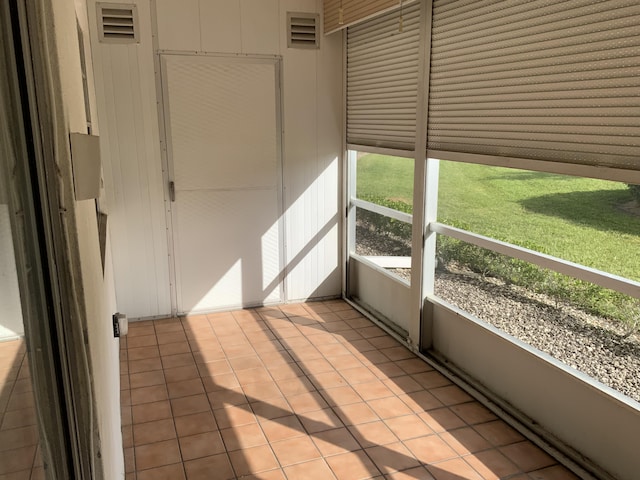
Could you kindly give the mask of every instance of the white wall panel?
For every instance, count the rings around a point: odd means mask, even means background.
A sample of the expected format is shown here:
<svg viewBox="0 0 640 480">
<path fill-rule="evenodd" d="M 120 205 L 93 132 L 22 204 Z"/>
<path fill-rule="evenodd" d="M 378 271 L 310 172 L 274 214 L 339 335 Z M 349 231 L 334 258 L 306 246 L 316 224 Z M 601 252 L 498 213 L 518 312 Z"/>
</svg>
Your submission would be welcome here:
<svg viewBox="0 0 640 480">
<path fill-rule="evenodd" d="M 156 7 L 159 45 L 159 49 L 197 51 L 200 50 L 200 29 L 196 27 L 200 24 L 200 4 L 199 0 L 182 0 L 178 2 L 171 0 L 155 0 Z M 208 24 L 207 30 L 217 31 L 219 25 Z M 215 2 L 204 1 L 205 6 Z"/>
<path fill-rule="evenodd" d="M 169 266 L 164 207 L 164 185 L 162 174 L 151 35 L 151 18 L 149 1 L 137 1 L 140 24 L 140 44 L 106 44 L 98 42 L 96 32 L 95 3 L 91 1 L 89 7 L 97 98 L 101 145 L 108 215 L 108 223 L 113 251 L 113 263 L 118 309 L 132 317 L 144 317 L 166 315 L 171 313 Z"/>
<path fill-rule="evenodd" d="M 286 11 L 318 13 L 321 9 L 321 2 L 286 0 L 280 3 L 281 50 L 283 57 L 284 123 L 284 146 L 285 218 L 287 246 L 286 254 L 287 274 L 287 292 L 289 300 L 338 295 L 341 289 L 339 251 L 339 163 L 341 144 L 342 111 L 341 78 L 341 44 L 336 46 L 337 38 L 326 44 L 327 38 L 321 38 L 321 50 L 287 49 L 286 33 Z"/>
<path fill-rule="evenodd" d="M 318 246 L 318 278 L 325 278 L 318 291 L 318 296 L 334 295 L 341 290 L 341 272 L 340 268 L 341 250 L 340 222 L 341 162 L 341 143 L 343 123 L 342 118 L 342 33 L 320 38 L 321 48 L 318 52 L 317 95 L 318 102 L 317 121 L 318 142 L 317 151 L 319 169 L 323 172 L 319 178 L 317 203 L 323 206 L 323 224 L 329 223 L 332 229 L 321 240 Z"/>
<path fill-rule="evenodd" d="M 403 334 L 409 331 L 410 321 L 412 315 L 411 308 L 411 292 L 410 287 L 399 280 L 386 275 L 378 271 L 371 266 L 355 258 L 351 258 L 349 262 L 349 271 L 350 293 L 352 297 L 356 302 L 375 316 L 386 321 L 392 328 L 399 327 L 404 330 Z"/>
<path fill-rule="evenodd" d="M 241 45 L 242 53 L 253 54 L 273 54 L 280 51 L 280 35 L 284 36 L 285 31 L 280 28 L 280 19 L 279 0 L 240 0 L 242 27 L 241 31 L 242 39 Z"/>
<path fill-rule="evenodd" d="M 92 38 L 106 190 L 117 293 L 118 309 L 135 318 L 168 314 L 171 310 L 169 265 L 161 156 L 151 34 L 151 3 L 156 5 L 159 48 L 174 51 L 220 53 L 283 55 L 283 122 L 284 126 L 283 171 L 287 277 L 287 300 L 340 295 L 339 183 L 342 116 L 342 58 L 340 36 L 321 37 L 321 50 L 288 49 L 286 43 L 286 11 L 315 13 L 321 10 L 321 0 L 205 0 L 184 2 L 176 0 L 137 0 L 141 28 L 140 45 L 99 44 L 94 34 Z M 90 0 L 89 11 L 95 28 L 95 1 Z"/>
<path fill-rule="evenodd" d="M 206 52 L 283 55 L 283 171 L 286 251 L 285 258 L 287 299 L 291 301 L 309 298 L 338 295 L 341 289 L 339 218 L 339 183 L 342 118 L 342 36 L 321 37 L 321 50 L 290 49 L 286 46 L 286 11 L 318 13 L 322 9 L 320 0 L 200 0 L 201 51 Z M 163 39 L 162 29 L 159 33 L 161 47 L 175 51 L 180 45 Z"/>
<path fill-rule="evenodd" d="M 193 23 L 190 28 L 197 31 L 197 26 L 200 25 L 201 45 L 200 50 L 207 52 L 230 53 L 241 53 L 241 44 L 242 40 L 241 27 L 240 0 L 200 0 L 200 23 Z M 181 3 L 174 0 L 177 5 Z"/>
<path fill-rule="evenodd" d="M 9 210 L 7 205 L 0 203 L 0 340 L 18 337 L 24 334 L 23 320 L 22 315 L 17 274 L 11 230 Z"/>
</svg>

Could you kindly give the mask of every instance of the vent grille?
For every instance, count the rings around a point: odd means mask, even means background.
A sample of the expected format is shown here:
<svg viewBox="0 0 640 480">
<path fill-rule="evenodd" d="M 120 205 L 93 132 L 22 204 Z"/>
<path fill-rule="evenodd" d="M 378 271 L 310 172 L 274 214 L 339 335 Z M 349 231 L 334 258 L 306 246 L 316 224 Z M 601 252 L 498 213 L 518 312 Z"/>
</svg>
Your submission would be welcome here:
<svg viewBox="0 0 640 480">
<path fill-rule="evenodd" d="M 98 15 L 99 33 L 101 42 L 123 43 L 135 43 L 139 42 L 138 35 L 138 29 L 137 10 L 136 5 L 124 4 L 97 3 Z"/>
<path fill-rule="evenodd" d="M 319 15 L 311 13 L 293 13 L 289 12 L 287 15 L 288 35 L 288 48 L 304 48 L 315 49 L 319 48 Z"/>
</svg>

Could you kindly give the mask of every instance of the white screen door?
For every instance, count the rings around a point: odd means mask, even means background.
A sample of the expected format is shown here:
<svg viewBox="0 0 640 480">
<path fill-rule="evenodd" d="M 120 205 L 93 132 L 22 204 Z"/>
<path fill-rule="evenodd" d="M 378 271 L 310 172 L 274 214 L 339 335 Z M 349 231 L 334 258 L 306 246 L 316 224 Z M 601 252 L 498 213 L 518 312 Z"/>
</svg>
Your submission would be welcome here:
<svg viewBox="0 0 640 480">
<path fill-rule="evenodd" d="M 191 313 L 265 304 L 282 301 L 282 272 L 280 152 L 278 65 L 276 60 L 185 55 L 162 55 L 165 122 L 170 180 L 174 182 L 174 200 L 171 204 L 177 303 L 178 313 Z"/>
</svg>

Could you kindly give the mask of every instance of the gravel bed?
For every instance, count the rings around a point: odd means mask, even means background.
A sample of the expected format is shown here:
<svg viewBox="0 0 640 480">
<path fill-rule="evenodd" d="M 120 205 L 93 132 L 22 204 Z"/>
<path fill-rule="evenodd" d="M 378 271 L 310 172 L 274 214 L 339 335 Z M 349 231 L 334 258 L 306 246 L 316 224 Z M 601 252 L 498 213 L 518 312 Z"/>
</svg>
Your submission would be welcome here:
<svg viewBox="0 0 640 480">
<path fill-rule="evenodd" d="M 531 292 L 521 287 L 506 284 L 500 280 L 483 277 L 453 265 L 448 265 L 448 270 L 441 269 L 436 272 L 435 293 L 444 300 L 576 369 L 635 400 L 640 402 L 640 337 L 638 333 L 624 338 L 623 328 L 607 320 L 584 312 L 567 303 L 557 303 L 548 296 Z M 364 255 L 410 255 L 410 249 L 402 239 L 381 235 L 359 226 L 357 230 L 358 244 L 357 253 Z M 406 278 L 410 271 L 395 271 Z"/>
</svg>

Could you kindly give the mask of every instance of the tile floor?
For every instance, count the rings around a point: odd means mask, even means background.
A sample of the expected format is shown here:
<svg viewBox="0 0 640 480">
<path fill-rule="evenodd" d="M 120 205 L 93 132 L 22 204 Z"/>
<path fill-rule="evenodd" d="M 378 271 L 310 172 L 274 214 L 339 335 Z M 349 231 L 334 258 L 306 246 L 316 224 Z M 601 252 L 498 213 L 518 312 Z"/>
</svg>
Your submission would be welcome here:
<svg viewBox="0 0 640 480">
<path fill-rule="evenodd" d="M 341 300 L 131 323 L 128 336 L 121 339 L 122 424 L 127 480 L 269 479 L 339 480 L 384 479 L 488 480 L 492 479 L 537 480 L 577 479 L 575 476 L 496 417 L 476 401 Z"/>
<path fill-rule="evenodd" d="M 45 478 L 38 446 L 38 434 L 32 386 L 24 340 L 0 342 L 0 480 L 39 480 Z"/>
</svg>

